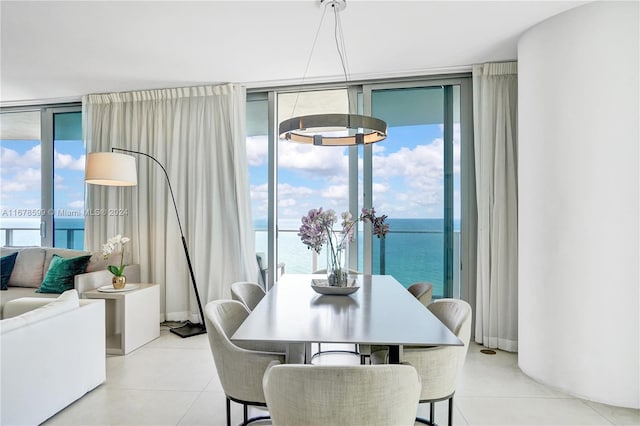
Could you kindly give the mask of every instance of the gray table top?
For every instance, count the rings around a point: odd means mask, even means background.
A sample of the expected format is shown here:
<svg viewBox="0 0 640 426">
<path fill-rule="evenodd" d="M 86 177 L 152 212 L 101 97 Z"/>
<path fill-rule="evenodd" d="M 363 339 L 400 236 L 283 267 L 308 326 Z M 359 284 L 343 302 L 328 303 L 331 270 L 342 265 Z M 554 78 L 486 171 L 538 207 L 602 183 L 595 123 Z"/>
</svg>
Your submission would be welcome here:
<svg viewBox="0 0 640 426">
<path fill-rule="evenodd" d="M 390 275 L 357 275 L 360 289 L 351 295 L 319 295 L 310 286 L 312 278 L 323 278 L 323 275 L 295 274 L 284 274 L 232 336 L 232 340 L 239 341 L 245 340 L 296 343 L 322 342 L 327 343 L 347 343 L 391 345 L 463 345 L 460 340 L 398 282 Z"/>
</svg>

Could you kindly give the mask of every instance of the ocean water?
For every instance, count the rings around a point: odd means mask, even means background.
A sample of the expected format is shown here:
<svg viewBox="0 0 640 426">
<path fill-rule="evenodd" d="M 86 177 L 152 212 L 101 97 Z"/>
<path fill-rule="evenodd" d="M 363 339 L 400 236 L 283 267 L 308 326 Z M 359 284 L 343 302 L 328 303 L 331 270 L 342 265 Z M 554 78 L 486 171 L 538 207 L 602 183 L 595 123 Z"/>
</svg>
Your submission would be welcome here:
<svg viewBox="0 0 640 426">
<path fill-rule="evenodd" d="M 7 244 L 7 235 L 5 229 L 12 229 L 12 238 L 11 245 L 16 246 L 38 246 L 41 244 L 40 231 L 40 218 L 26 218 L 2 217 L 0 220 L 0 245 L 3 246 Z M 68 248 L 82 250 L 84 246 L 84 218 L 54 217 L 55 237 L 55 247 L 64 248 Z"/>
<path fill-rule="evenodd" d="M 384 241 L 373 237 L 373 270 L 375 274 L 381 273 L 381 253 L 384 252 L 384 274 L 393 275 L 405 288 L 417 281 L 428 281 L 434 285 L 434 295 L 443 296 L 444 257 L 443 240 L 443 219 L 387 219 L 390 229 Z M 297 219 L 293 221 L 281 221 L 279 225 L 278 246 L 279 262 L 285 263 L 285 271 L 291 273 L 311 273 L 313 268 L 313 251 L 306 248 L 297 235 L 300 223 Z M 266 221 L 256 221 L 254 225 L 256 230 L 256 243 L 257 251 L 267 252 L 267 242 Z M 322 252 L 317 258 L 317 268 L 323 268 L 326 264 L 326 255 Z M 457 219 L 454 223 L 455 238 L 459 237 L 459 222 Z M 358 270 L 363 270 L 362 254 L 359 255 Z M 358 235 L 359 245 L 362 246 L 362 232 Z"/>
<path fill-rule="evenodd" d="M 381 253 L 384 252 L 384 273 L 393 276 L 406 287 L 417 281 L 428 281 L 434 285 L 434 296 L 443 296 L 444 257 L 443 242 L 443 219 L 388 219 L 390 230 L 384 241 L 373 237 L 373 272 L 377 274 L 381 273 Z M 279 254 L 279 262 L 285 263 L 285 271 L 291 273 L 309 273 L 313 272 L 314 252 L 303 245 L 297 234 L 300 224 L 300 220 L 282 220 L 279 224 L 278 246 Z M 55 246 L 82 249 L 84 241 L 83 218 L 55 218 Z M 40 220 L 36 218 L 0 218 L 0 228 L 32 228 L 28 230 L 15 230 L 13 236 L 13 245 L 20 246 L 40 245 L 39 224 Z M 253 223 L 256 230 L 256 251 L 267 253 L 267 232 L 266 219 Z M 316 268 L 326 267 L 326 256 L 324 252 L 316 257 Z M 460 223 L 457 219 L 454 223 L 455 238 L 459 238 Z M 360 253 L 357 270 L 363 270 L 362 254 Z M 5 245 L 5 233 L 0 231 L 0 245 Z M 358 236 L 359 246 L 362 246 L 362 231 Z"/>
</svg>

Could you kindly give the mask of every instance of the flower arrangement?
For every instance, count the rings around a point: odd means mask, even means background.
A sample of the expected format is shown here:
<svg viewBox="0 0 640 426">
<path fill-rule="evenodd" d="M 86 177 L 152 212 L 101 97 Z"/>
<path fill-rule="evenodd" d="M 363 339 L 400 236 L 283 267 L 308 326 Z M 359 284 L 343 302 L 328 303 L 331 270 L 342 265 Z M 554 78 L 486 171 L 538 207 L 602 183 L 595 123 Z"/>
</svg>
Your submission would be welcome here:
<svg viewBox="0 0 640 426">
<path fill-rule="evenodd" d="M 379 238 L 384 239 L 386 235 L 389 231 L 389 225 L 384 222 L 388 217 L 387 215 L 377 216 L 375 214 L 375 208 L 367 209 L 363 208 L 360 216 L 360 220 L 364 222 L 368 222 L 372 223 L 373 227 L 373 234 Z"/>
<path fill-rule="evenodd" d="M 111 265 L 108 266 L 108 269 L 114 276 L 119 277 L 123 276 L 124 270 L 127 265 L 124 262 L 124 247 L 130 240 L 129 238 L 123 237 L 119 234 L 107 240 L 107 241 L 103 246 L 102 252 L 106 261 L 114 251 L 121 251 L 120 264 L 119 266 Z"/>
<path fill-rule="evenodd" d="M 321 208 L 309 210 L 307 215 L 302 217 L 302 223 L 298 235 L 307 247 L 319 253 L 324 245 L 327 244 L 327 273 L 329 284 L 341 286 L 346 284 L 348 274 L 344 264 L 343 255 L 347 246 L 353 239 L 355 221 L 349 212 L 341 212 L 341 221 L 342 230 L 338 233 L 332 228 L 338 219 L 334 209 L 325 210 Z M 376 216 L 375 209 L 362 209 L 359 220 L 365 222 L 371 222 L 373 226 L 373 234 L 380 238 L 384 238 L 388 232 L 389 226 L 385 222 L 387 215 Z"/>
</svg>

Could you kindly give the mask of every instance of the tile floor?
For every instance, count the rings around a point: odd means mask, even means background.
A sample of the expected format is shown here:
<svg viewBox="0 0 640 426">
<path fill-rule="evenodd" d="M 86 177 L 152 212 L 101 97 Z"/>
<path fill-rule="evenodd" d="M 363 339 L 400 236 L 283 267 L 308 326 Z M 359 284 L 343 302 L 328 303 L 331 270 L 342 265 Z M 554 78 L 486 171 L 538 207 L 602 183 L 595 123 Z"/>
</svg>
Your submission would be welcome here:
<svg viewBox="0 0 640 426">
<path fill-rule="evenodd" d="M 225 425 L 225 398 L 218 379 L 206 335 L 182 339 L 163 328 L 160 338 L 125 356 L 107 356 L 107 382 L 97 388 L 47 421 L 47 425 Z M 517 368 L 517 355 L 499 351 L 495 356 L 480 353 L 481 345 L 471 344 L 455 400 L 454 425 L 640 425 L 640 410 L 623 409 L 578 399 L 544 386 L 527 377 Z M 344 355 L 322 355 L 321 363 L 345 362 L 358 363 L 358 358 Z M 447 425 L 446 401 L 436 405 L 436 421 L 442 425 Z M 238 425 L 242 420 L 241 406 L 232 403 L 232 422 Z M 428 406 L 424 403 L 419 410 L 420 415 L 427 416 Z"/>
</svg>

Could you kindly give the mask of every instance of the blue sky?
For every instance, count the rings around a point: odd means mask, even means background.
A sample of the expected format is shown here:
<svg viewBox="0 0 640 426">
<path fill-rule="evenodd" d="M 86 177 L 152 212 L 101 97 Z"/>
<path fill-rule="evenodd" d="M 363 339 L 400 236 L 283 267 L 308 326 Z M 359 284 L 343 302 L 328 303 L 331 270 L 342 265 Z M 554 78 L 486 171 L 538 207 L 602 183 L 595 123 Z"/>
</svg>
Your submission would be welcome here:
<svg viewBox="0 0 640 426">
<path fill-rule="evenodd" d="M 374 205 L 379 213 L 398 218 L 441 218 L 443 192 L 442 169 L 442 125 L 390 126 L 387 139 L 374 146 Z M 299 220 L 309 209 L 319 207 L 332 208 L 339 212 L 348 209 L 348 149 L 344 147 L 317 147 L 280 140 L 279 145 L 279 219 L 287 221 Z M 2 185 L 0 209 L 40 208 L 40 145 L 38 141 L 4 140 L 0 142 L 1 154 L 0 160 Z M 54 196 L 56 209 L 80 210 L 84 208 L 84 149 L 82 141 L 55 141 L 55 189 Z M 255 219 L 266 218 L 267 186 L 267 136 L 248 137 L 247 144 L 253 213 Z M 455 171 L 459 174 L 459 126 L 454 130 Z M 362 177 L 362 152 L 360 152 L 360 173 Z M 459 195 L 459 178 L 455 184 L 455 190 Z M 459 218 L 459 204 L 454 215 Z"/>
<path fill-rule="evenodd" d="M 373 146 L 374 188 L 374 206 L 379 213 L 398 218 L 443 218 L 443 154 L 442 125 L 390 126 L 387 139 Z M 348 206 L 348 149 L 343 147 L 318 147 L 286 141 L 279 141 L 280 160 L 278 169 L 279 211 L 280 219 L 288 222 L 299 219 L 311 208 L 324 207 L 344 212 Z M 248 139 L 247 149 L 250 167 L 250 177 L 254 218 L 265 218 L 267 198 L 267 136 L 255 136 Z M 459 125 L 454 130 L 454 172 L 459 173 L 459 150 L 460 138 Z M 459 195 L 459 178 L 454 181 L 454 189 Z M 359 176 L 362 177 L 362 153 L 360 152 Z M 459 218 L 459 205 L 453 214 Z"/>
<path fill-rule="evenodd" d="M 32 209 L 41 208 L 41 146 L 39 141 L 15 140 L 1 140 L 0 145 L 0 169 L 1 187 L 0 206 L 1 210 Z M 54 158 L 54 205 L 55 209 L 76 210 L 82 210 L 84 206 L 84 166 L 85 160 L 84 145 L 82 141 L 55 141 Z"/>
</svg>

